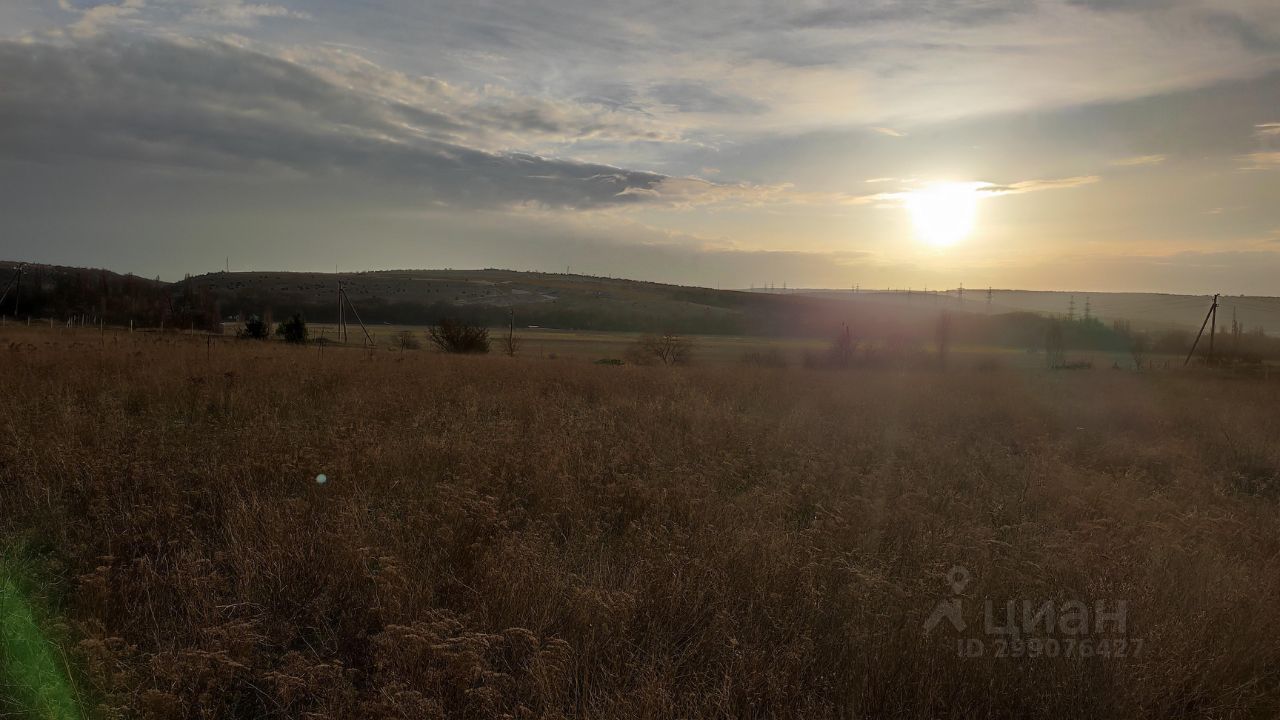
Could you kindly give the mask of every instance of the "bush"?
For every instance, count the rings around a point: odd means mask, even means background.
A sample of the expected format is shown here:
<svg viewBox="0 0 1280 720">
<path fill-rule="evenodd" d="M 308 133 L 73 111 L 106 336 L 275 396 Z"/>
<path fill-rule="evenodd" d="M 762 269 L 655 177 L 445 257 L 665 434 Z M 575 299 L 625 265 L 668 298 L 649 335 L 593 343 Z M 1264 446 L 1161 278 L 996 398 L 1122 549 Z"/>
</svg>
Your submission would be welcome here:
<svg viewBox="0 0 1280 720">
<path fill-rule="evenodd" d="M 291 318 L 283 322 L 277 327 L 276 334 L 282 337 L 286 343 L 303 344 L 307 342 L 308 332 L 306 323 L 300 314 L 295 313 Z"/>
<path fill-rule="evenodd" d="M 402 350 L 417 350 L 421 348 L 421 344 L 412 332 L 408 331 L 400 331 L 396 337 L 396 344 Z"/>
<path fill-rule="evenodd" d="M 431 326 L 428 331 L 429 340 L 440 349 L 448 353 L 471 354 L 489 353 L 490 345 L 487 328 L 476 325 L 472 325 L 460 320 L 445 318 L 437 325 Z"/>
<path fill-rule="evenodd" d="M 257 316 L 255 315 L 248 318 L 236 336 L 245 339 L 264 340 L 268 338 L 269 330 L 267 324 Z"/>
</svg>

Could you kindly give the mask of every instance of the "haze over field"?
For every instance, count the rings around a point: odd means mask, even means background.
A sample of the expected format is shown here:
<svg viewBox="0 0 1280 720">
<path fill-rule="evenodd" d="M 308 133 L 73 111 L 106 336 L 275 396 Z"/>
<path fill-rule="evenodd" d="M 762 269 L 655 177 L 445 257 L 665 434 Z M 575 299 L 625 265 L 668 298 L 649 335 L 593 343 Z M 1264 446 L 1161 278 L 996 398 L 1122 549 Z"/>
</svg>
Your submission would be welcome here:
<svg viewBox="0 0 1280 720">
<path fill-rule="evenodd" d="M 1275 295 L 1280 268 L 1280 106 L 1280 7 L 1269 0 L 1081 0 L 760 4 L 696 3 L 648 4 L 546 0 L 515 5 L 487 2 L 167 0 L 17 0 L 0 7 L 0 213 L 5 219 L 4 257 L 166 276 L 224 268 L 317 270 L 411 267 L 499 267 L 578 272 L 720 287 L 956 286 Z"/>
</svg>

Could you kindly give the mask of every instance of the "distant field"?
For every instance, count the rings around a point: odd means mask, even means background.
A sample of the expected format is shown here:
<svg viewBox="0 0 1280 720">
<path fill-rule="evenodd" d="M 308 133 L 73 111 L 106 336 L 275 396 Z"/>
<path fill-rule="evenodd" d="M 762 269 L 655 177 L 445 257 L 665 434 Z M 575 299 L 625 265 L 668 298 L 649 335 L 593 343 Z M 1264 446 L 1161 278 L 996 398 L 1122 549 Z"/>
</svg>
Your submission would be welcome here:
<svg viewBox="0 0 1280 720">
<path fill-rule="evenodd" d="M 1280 715 L 1280 413 L 1280 382 L 1201 370 L 1057 372 L 1009 363 L 822 369 L 749 367 L 733 358 L 754 345 L 741 338 L 698 338 L 709 360 L 686 367 L 599 366 L 586 361 L 621 350 L 627 335 L 529 331 L 529 352 L 517 358 L 260 343 L 189 335 L 12 328 L 0 329 L 0 553 L 1 621 L 0 715 L 21 717 L 40 701 L 98 718 L 972 718 L 1262 718 Z"/>
<path fill-rule="evenodd" d="M 639 333 L 599 331 L 578 331 L 520 327 L 515 330 L 522 343 L 521 354 L 544 358 L 566 358 L 591 360 L 624 357 L 629 349 L 643 334 Z M 826 346 L 827 342 L 813 339 L 774 339 L 751 337 L 710 335 L 686 335 L 695 348 L 695 356 L 705 360 L 719 362 L 740 360 L 744 353 L 772 348 L 794 355 L 797 361 L 805 350 L 816 351 Z M 379 325 L 368 327 L 377 344 L 389 347 L 394 345 L 397 334 L 408 331 L 427 348 L 426 333 L 428 327 L 404 325 Z M 331 339 L 336 336 L 337 326 L 333 324 L 315 323 L 308 326 L 313 337 L 320 337 L 321 332 Z M 362 336 L 359 326 L 348 327 L 349 343 L 358 344 Z M 506 333 L 506 328 L 490 328 L 491 337 L 495 340 Z"/>
<path fill-rule="evenodd" d="M 642 333 L 560 330 L 544 328 L 517 328 L 516 334 L 522 341 L 522 354 L 546 359 L 559 358 L 582 360 L 623 359 Z M 751 353 L 776 352 L 790 365 L 802 365 L 805 354 L 820 355 L 830 344 L 829 340 L 804 338 L 772 338 L 714 335 L 690 335 L 685 337 L 692 343 L 694 362 L 741 363 Z M 1014 348 L 965 345 L 949 348 L 956 363 L 973 364 L 987 358 L 1016 367 L 1038 368 L 1044 364 L 1043 355 Z M 392 347 L 399 332 L 409 332 L 427 348 L 426 327 L 407 325 L 372 325 L 368 327 L 376 343 L 383 347 Z M 1116 362 L 1128 368 L 1133 362 L 1126 352 L 1075 351 L 1069 354 L 1072 360 L 1092 362 L 1095 366 L 1109 367 Z M 336 338 L 337 325 L 313 322 L 309 327 L 312 337 Z M 362 336 L 358 325 L 348 328 L 348 343 L 358 345 Z M 912 345 L 914 352 L 927 354 L 936 350 L 925 342 Z M 1152 356 L 1162 369 L 1165 362 L 1182 361 L 1174 356 Z M 491 328 L 491 337 L 495 339 L 506 333 L 506 328 Z M 867 343 L 861 348 L 882 346 L 882 343 Z"/>
</svg>

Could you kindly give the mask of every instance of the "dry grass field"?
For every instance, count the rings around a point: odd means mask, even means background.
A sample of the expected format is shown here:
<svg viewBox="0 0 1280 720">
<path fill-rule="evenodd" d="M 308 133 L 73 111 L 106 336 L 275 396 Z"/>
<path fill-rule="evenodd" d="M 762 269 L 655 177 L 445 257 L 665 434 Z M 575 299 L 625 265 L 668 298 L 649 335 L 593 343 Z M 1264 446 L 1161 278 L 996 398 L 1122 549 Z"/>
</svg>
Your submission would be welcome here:
<svg viewBox="0 0 1280 720">
<path fill-rule="evenodd" d="M 0 716 L 118 718 L 1078 718 L 1273 718 L 1280 708 L 1280 383 L 1203 372 L 1051 371 L 957 363 L 949 370 L 757 368 L 726 361 L 675 368 L 606 366 L 538 357 L 466 357 L 167 337 L 10 329 L 0 334 L 0 546 L 8 656 L 0 660 Z M 994 606 L 1000 631 L 1006 602 L 1124 608 L 1124 620 L 1081 634 L 1032 627 L 1018 640 L 994 632 L 984 616 Z M 58 682 L 31 690 L 13 639 L 24 606 L 71 699 L 57 702 Z M 927 622 L 941 606 L 962 608 L 965 628 Z M 968 576 L 952 588 L 947 573 L 958 565 Z"/>
</svg>

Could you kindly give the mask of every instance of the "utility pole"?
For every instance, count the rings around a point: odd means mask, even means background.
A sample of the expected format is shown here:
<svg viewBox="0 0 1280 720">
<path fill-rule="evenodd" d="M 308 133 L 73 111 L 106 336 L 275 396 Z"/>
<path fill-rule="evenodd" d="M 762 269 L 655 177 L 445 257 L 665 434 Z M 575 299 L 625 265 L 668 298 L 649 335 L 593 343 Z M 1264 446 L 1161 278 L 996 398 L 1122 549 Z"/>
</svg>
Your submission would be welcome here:
<svg viewBox="0 0 1280 720">
<path fill-rule="evenodd" d="M 336 337 L 340 342 L 347 343 L 344 301 L 344 292 L 342 286 L 341 280 L 337 280 L 338 325 Z"/>
<path fill-rule="evenodd" d="M 375 345 L 374 339 L 360 317 L 355 307 L 344 290 L 339 290 L 340 302 L 344 301 L 350 309 L 353 316 L 360 325 L 369 348 L 372 351 Z M 344 320 L 344 342 L 346 342 L 346 325 Z"/>
<path fill-rule="evenodd" d="M 989 316 L 991 310 L 992 298 L 993 294 L 993 290 L 990 285 L 986 294 L 986 311 Z"/>
<path fill-rule="evenodd" d="M 1214 341 L 1216 333 L 1216 312 L 1218 305 L 1218 296 L 1215 295 L 1213 304 L 1211 308 L 1210 333 L 1208 357 L 1209 363 L 1212 364 L 1214 360 Z"/>
<path fill-rule="evenodd" d="M 1087 324 L 1092 318 L 1090 300 L 1090 296 L 1086 296 L 1086 299 L 1084 313 L 1084 320 Z"/>
<path fill-rule="evenodd" d="M 1067 318 L 1069 322 L 1074 322 L 1075 318 L 1075 302 L 1074 295 L 1070 295 L 1068 314 Z"/>
<path fill-rule="evenodd" d="M 1211 307 L 1207 313 L 1191 349 L 1184 361 L 1184 367 L 1189 364 L 1191 358 L 1205 329 L 1209 322 L 1211 317 L 1215 316 L 1219 295 L 1215 293 Z M 1210 358 L 1212 358 L 1212 333 L 1211 331 L 1210 346 Z"/>
<path fill-rule="evenodd" d="M 10 280 L 5 286 L 3 292 L 0 292 L 0 306 L 2 306 L 5 298 L 7 297 L 11 286 L 15 291 L 14 308 L 13 315 L 17 318 L 19 311 L 20 289 L 22 275 L 26 266 L 26 263 L 19 263 L 15 269 L 15 273 Z"/>
<path fill-rule="evenodd" d="M 1237 318 L 1237 308 L 1233 303 L 1232 314 L 1232 345 L 1231 354 L 1233 363 L 1237 360 L 1239 352 L 1239 343 L 1241 331 L 1240 325 Z"/>
</svg>

